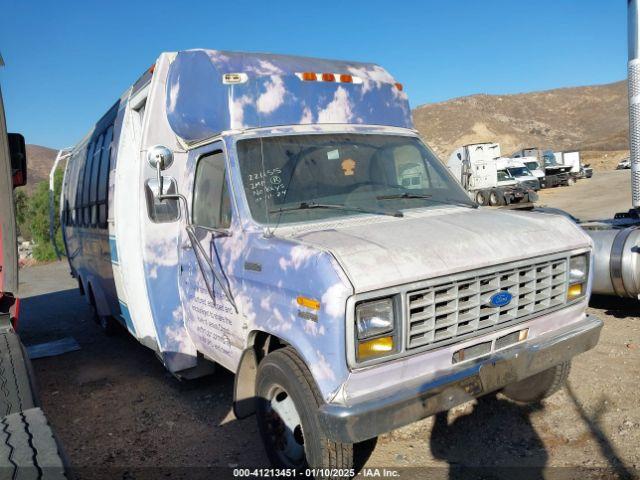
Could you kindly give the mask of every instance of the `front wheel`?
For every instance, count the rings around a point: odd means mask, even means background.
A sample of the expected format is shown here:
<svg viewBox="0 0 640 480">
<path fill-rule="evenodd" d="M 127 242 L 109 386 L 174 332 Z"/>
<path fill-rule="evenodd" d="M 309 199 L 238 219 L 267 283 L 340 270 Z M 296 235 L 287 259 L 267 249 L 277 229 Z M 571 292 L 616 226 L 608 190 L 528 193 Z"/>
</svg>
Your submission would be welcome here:
<svg viewBox="0 0 640 480">
<path fill-rule="evenodd" d="M 302 471 L 307 468 L 342 471 L 345 479 L 353 476 L 352 469 L 356 468 L 354 461 L 354 445 L 332 441 L 325 436 L 321 428 L 318 416 L 318 409 L 322 403 L 322 398 L 309 371 L 303 361 L 291 347 L 285 347 L 267 355 L 259 365 L 256 379 L 257 411 L 258 428 L 268 457 L 274 467 L 279 468 L 295 469 Z"/>
<path fill-rule="evenodd" d="M 558 391 L 565 384 L 570 372 L 571 362 L 567 361 L 558 365 L 543 371 L 530 377 L 506 386 L 501 392 L 514 401 L 525 403 L 536 403 Z"/>
</svg>

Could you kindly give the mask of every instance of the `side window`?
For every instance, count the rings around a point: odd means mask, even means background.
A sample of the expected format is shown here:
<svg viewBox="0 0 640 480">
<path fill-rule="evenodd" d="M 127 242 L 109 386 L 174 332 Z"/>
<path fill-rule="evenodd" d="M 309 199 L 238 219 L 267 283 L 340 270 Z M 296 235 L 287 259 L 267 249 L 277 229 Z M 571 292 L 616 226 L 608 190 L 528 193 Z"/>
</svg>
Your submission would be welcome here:
<svg viewBox="0 0 640 480">
<path fill-rule="evenodd" d="M 100 165 L 99 169 L 98 178 L 97 205 L 98 203 L 98 226 L 101 228 L 107 228 L 107 197 L 110 166 L 111 145 L 113 134 L 113 126 L 110 126 L 105 135 L 104 143 L 100 161 Z"/>
<path fill-rule="evenodd" d="M 78 176 L 78 185 L 76 193 L 75 212 L 76 212 L 75 219 L 75 225 L 80 226 L 84 224 L 83 211 L 83 207 L 85 204 L 84 197 L 85 199 L 85 190 L 88 189 L 88 184 L 85 188 L 85 172 L 90 164 L 95 146 L 93 141 L 88 148 L 86 156 L 80 165 Z"/>
<path fill-rule="evenodd" d="M 229 228 L 231 221 L 231 205 L 225 177 L 226 168 L 224 154 L 220 151 L 201 157 L 197 164 L 195 176 L 192 212 L 193 210 L 193 224 L 200 226 L 214 228 Z"/>
<path fill-rule="evenodd" d="M 97 193 L 98 173 L 101 155 L 104 149 L 103 148 L 104 135 L 101 134 L 97 142 L 92 161 L 90 175 L 90 184 L 88 203 L 90 216 L 88 221 L 92 227 L 95 227 L 97 223 Z"/>
</svg>

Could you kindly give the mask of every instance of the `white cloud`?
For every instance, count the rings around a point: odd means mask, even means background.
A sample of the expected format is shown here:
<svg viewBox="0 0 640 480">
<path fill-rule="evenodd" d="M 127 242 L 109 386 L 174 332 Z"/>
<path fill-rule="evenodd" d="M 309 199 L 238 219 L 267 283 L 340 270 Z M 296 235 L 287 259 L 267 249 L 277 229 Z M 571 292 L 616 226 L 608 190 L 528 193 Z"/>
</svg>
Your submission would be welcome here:
<svg viewBox="0 0 640 480">
<path fill-rule="evenodd" d="M 375 65 L 370 68 L 360 68 L 352 67 L 348 69 L 350 73 L 362 79 L 363 81 L 362 93 L 364 94 L 374 87 L 379 88 L 384 84 L 393 84 L 396 82 L 393 76 L 392 76 L 384 69 L 377 65 Z"/>
<path fill-rule="evenodd" d="M 259 112 L 268 114 L 274 111 L 282 105 L 284 101 L 284 97 L 286 92 L 282 78 L 278 76 L 272 75 L 269 82 L 266 83 L 266 91 L 259 96 L 257 102 L 257 108 Z"/>
<path fill-rule="evenodd" d="M 282 257 L 280 258 L 279 263 L 282 270 L 286 270 L 292 267 L 297 271 L 302 265 L 316 254 L 316 252 L 314 249 L 301 245 L 297 245 L 290 249 L 290 254 L 289 259 Z"/>
<path fill-rule="evenodd" d="M 302 116 L 299 122 L 301 124 L 309 124 L 313 123 L 313 115 L 311 111 L 307 106 L 303 110 Z"/>
<path fill-rule="evenodd" d="M 229 102 L 231 121 L 231 128 L 244 128 L 244 107 L 247 105 L 252 103 L 251 97 L 246 95 L 234 100 L 230 93 L 229 98 Z"/>
<path fill-rule="evenodd" d="M 310 365 L 310 368 L 315 378 L 320 381 L 325 380 L 335 380 L 335 375 L 331 366 L 326 359 L 319 350 L 316 350 L 317 360 Z"/>
<path fill-rule="evenodd" d="M 177 98 L 179 94 L 180 87 L 179 76 L 171 86 L 169 92 L 169 98 L 168 113 L 172 113 L 175 109 Z"/>
<path fill-rule="evenodd" d="M 351 105 L 347 91 L 342 87 L 338 87 L 331 102 L 323 109 L 318 112 L 318 123 L 349 123 L 353 116 Z"/>
<path fill-rule="evenodd" d="M 251 72 L 257 75 L 280 75 L 284 73 L 281 69 L 272 63 L 266 60 L 259 60 L 256 65 L 249 66 L 245 69 L 247 72 Z"/>
<path fill-rule="evenodd" d="M 331 317 L 338 317 L 344 313 L 345 304 L 348 293 L 346 289 L 342 283 L 338 282 L 328 288 L 324 294 L 322 295 L 321 302 L 324 309 Z"/>
</svg>

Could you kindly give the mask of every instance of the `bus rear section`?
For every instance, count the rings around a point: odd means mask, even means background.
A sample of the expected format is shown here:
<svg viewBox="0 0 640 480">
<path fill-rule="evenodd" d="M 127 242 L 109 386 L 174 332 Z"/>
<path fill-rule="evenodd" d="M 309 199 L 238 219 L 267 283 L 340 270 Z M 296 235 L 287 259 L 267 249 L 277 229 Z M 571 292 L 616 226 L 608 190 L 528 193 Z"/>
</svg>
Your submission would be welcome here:
<svg viewBox="0 0 640 480">
<path fill-rule="evenodd" d="M 121 314 L 113 275 L 109 228 L 109 180 L 111 169 L 111 161 L 119 102 L 116 102 L 96 124 L 91 131 L 70 153 L 66 168 L 61 201 L 61 221 L 65 246 L 72 275 L 77 279 L 79 288 L 95 311 L 96 319 L 109 334 L 113 331 L 115 324 L 113 319 L 120 319 Z"/>
</svg>

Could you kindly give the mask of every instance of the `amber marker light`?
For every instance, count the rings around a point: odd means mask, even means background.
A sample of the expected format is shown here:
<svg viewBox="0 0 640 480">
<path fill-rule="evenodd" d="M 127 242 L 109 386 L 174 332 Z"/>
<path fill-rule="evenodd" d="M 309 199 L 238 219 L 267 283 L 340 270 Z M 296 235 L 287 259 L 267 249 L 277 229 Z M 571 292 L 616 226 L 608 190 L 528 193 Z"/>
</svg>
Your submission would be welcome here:
<svg viewBox="0 0 640 480">
<path fill-rule="evenodd" d="M 393 336 L 385 336 L 361 342 L 358 345 L 358 359 L 363 360 L 392 352 L 394 351 L 394 343 Z"/>
<path fill-rule="evenodd" d="M 321 305 L 320 301 L 310 298 L 302 296 L 298 296 L 297 301 L 298 305 L 314 310 L 319 310 Z"/>
<path fill-rule="evenodd" d="M 582 296 L 584 292 L 584 284 L 582 283 L 576 283 L 569 286 L 567 295 L 568 299 L 569 300 L 573 300 Z"/>
</svg>

